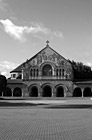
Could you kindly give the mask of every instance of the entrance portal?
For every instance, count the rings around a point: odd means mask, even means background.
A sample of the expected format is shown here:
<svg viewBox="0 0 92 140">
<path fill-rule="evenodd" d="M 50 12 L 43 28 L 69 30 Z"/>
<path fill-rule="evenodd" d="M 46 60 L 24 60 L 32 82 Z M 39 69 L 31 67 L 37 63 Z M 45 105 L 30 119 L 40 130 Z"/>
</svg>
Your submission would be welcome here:
<svg viewBox="0 0 92 140">
<path fill-rule="evenodd" d="M 57 87 L 56 97 L 64 97 L 64 88 L 62 86 L 58 86 L 60 87 Z"/>
<path fill-rule="evenodd" d="M 38 97 L 38 88 L 35 86 L 34 85 L 31 89 L 30 93 L 30 97 Z"/>
<path fill-rule="evenodd" d="M 91 89 L 92 88 L 86 87 L 84 90 L 83 95 L 84 97 L 88 97 L 92 96 Z"/>
<path fill-rule="evenodd" d="M 81 88 L 77 87 L 74 89 L 73 96 L 74 97 L 82 97 L 82 93 Z"/>
<path fill-rule="evenodd" d="M 48 85 L 47 85 L 43 88 L 43 92 L 42 96 L 45 97 L 51 97 L 52 95 L 51 87 Z"/>
<path fill-rule="evenodd" d="M 12 96 L 12 92 L 10 88 L 8 87 L 7 87 L 4 92 L 3 95 L 4 96 L 8 97 Z"/>
<path fill-rule="evenodd" d="M 13 96 L 16 97 L 21 97 L 22 96 L 22 92 L 21 88 L 16 87 L 13 92 Z"/>
</svg>

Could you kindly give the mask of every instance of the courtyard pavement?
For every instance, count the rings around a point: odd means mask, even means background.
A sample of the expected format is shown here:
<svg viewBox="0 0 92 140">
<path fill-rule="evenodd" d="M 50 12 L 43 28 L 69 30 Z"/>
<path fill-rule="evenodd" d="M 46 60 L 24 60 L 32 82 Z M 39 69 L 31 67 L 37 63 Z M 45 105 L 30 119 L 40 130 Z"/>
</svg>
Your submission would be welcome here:
<svg viewBox="0 0 92 140">
<path fill-rule="evenodd" d="M 88 99 L 83 99 L 55 100 L 8 100 L 0 100 L 0 140 L 92 140 L 92 100 L 87 98 Z"/>
</svg>

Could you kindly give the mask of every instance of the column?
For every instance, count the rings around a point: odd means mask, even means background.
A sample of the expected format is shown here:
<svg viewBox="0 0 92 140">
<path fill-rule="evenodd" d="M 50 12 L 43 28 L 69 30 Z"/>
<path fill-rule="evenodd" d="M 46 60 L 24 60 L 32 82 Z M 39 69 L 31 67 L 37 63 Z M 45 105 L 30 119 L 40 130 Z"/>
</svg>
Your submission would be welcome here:
<svg viewBox="0 0 92 140">
<path fill-rule="evenodd" d="M 56 76 L 56 70 L 54 68 L 54 76 Z"/>
<path fill-rule="evenodd" d="M 38 97 L 40 97 L 40 91 L 41 93 L 40 88 L 40 87 L 38 87 Z"/>
<path fill-rule="evenodd" d="M 2 91 L 2 96 L 0 97 L 3 97 L 3 93 Z"/>
<path fill-rule="evenodd" d="M 64 72 L 64 79 L 66 79 L 66 69 Z"/>
<path fill-rule="evenodd" d="M 22 90 L 22 98 L 23 96 L 23 88 Z"/>
<path fill-rule="evenodd" d="M 34 69 L 32 69 L 32 78 L 34 75 Z"/>
<path fill-rule="evenodd" d="M 62 79 L 64 79 L 64 69 L 62 69 Z"/>
<path fill-rule="evenodd" d="M 52 97 L 54 97 L 53 94 L 54 96 L 53 92 L 53 88 L 51 86 Z"/>
<path fill-rule="evenodd" d="M 53 97 L 56 97 L 56 93 L 55 86 L 54 84 L 53 91 Z"/>
<path fill-rule="evenodd" d="M 22 70 L 22 81 L 23 79 L 23 68 Z"/>
<path fill-rule="evenodd" d="M 41 70 L 39 70 L 39 76 L 41 76 Z"/>
<path fill-rule="evenodd" d="M 60 77 L 60 69 L 58 69 L 58 80 Z"/>
<path fill-rule="evenodd" d="M 82 97 L 84 97 L 83 94 L 84 89 L 80 89 L 82 90 Z"/>
<path fill-rule="evenodd" d="M 66 97 L 66 91 L 64 89 L 64 97 Z"/>
<path fill-rule="evenodd" d="M 12 95 L 11 97 L 13 97 L 13 90 L 15 89 L 11 89 Z"/>
</svg>

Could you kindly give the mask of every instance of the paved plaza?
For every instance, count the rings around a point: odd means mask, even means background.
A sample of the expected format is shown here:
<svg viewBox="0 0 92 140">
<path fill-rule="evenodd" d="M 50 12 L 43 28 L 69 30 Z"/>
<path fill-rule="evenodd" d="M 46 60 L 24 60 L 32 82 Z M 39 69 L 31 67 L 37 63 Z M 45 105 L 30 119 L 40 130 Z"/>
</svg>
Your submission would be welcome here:
<svg viewBox="0 0 92 140">
<path fill-rule="evenodd" d="M 53 100 L 30 101 L 26 100 L 26 101 L 17 101 L 13 100 L 9 101 L 0 101 L 1 104 L 0 109 L 0 140 L 92 140 L 92 100 L 90 99 L 79 100 L 74 99 L 76 100 L 57 100 L 51 101 Z M 13 106 L 8 104 L 8 107 L 6 103 L 11 103 L 14 105 Z M 6 105 L 2 105 L 2 102 L 5 103 Z M 20 103 L 23 103 L 24 102 L 24 105 Z"/>
</svg>

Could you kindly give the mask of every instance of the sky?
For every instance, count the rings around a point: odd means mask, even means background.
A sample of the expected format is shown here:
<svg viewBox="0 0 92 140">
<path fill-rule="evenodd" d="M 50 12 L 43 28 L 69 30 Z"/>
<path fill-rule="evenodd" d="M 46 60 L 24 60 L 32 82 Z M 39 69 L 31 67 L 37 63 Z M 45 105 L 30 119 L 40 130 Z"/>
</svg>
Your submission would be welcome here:
<svg viewBox="0 0 92 140">
<path fill-rule="evenodd" d="M 37 53 L 46 46 L 46 41 L 49 40 L 49 46 L 59 53 L 60 54 L 67 59 L 73 60 L 77 62 L 81 62 L 87 65 L 92 66 L 92 11 L 92 0 L 0 0 L 0 73 L 8 77 L 10 76 L 9 72 L 28 59 L 29 59 Z"/>
</svg>

